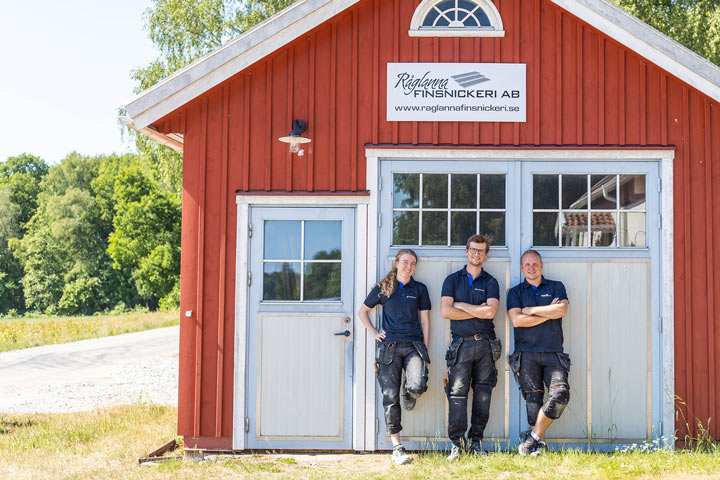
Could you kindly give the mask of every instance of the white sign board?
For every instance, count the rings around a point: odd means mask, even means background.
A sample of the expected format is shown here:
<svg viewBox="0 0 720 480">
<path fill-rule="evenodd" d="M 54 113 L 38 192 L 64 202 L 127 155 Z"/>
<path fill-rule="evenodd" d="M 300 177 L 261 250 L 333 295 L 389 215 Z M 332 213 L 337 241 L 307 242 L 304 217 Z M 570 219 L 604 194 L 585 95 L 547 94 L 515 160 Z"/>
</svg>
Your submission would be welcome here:
<svg viewBox="0 0 720 480">
<path fill-rule="evenodd" d="M 526 84 L 526 64 L 470 63 L 387 63 L 387 121 L 458 121 L 481 122 L 525 122 L 527 97 Z"/>
</svg>

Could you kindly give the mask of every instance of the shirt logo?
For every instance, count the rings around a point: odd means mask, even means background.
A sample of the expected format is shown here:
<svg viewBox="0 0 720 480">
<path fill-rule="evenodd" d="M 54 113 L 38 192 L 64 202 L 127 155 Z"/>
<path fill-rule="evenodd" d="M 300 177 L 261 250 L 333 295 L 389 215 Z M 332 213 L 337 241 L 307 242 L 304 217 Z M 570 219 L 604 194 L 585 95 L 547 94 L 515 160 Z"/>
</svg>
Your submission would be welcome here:
<svg viewBox="0 0 720 480">
<path fill-rule="evenodd" d="M 547 294 L 542 294 L 541 297 L 550 297 L 553 295 Z"/>
<path fill-rule="evenodd" d="M 405 295 L 405 298 L 414 299 L 415 299 L 418 297 L 410 295 Z"/>
<path fill-rule="evenodd" d="M 479 288 L 474 288 L 473 290 L 476 291 L 483 292 L 486 290 Z"/>
</svg>

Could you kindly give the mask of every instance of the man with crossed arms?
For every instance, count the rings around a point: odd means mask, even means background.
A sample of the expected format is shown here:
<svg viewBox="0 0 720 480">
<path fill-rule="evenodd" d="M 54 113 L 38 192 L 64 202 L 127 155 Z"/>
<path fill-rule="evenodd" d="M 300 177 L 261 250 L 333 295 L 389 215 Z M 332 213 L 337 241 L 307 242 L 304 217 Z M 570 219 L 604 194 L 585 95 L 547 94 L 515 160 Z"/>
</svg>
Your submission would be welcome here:
<svg viewBox="0 0 720 480">
<path fill-rule="evenodd" d="M 563 350 L 562 317 L 568 313 L 568 298 L 564 285 L 560 282 L 547 279 L 542 276 L 543 263 L 540 254 L 534 250 L 528 250 L 521 256 L 521 268 L 526 280 L 509 290 L 507 298 L 508 313 L 514 327 L 515 352 L 509 357 L 510 366 L 517 379 L 526 402 L 528 423 L 531 428 L 518 448 L 520 455 L 540 455 L 546 448 L 545 433 L 550 424 L 562 414 L 569 401 L 570 394 L 568 380 L 571 359 Z M 548 399 L 543 404 L 544 386 L 548 388 Z"/>
</svg>

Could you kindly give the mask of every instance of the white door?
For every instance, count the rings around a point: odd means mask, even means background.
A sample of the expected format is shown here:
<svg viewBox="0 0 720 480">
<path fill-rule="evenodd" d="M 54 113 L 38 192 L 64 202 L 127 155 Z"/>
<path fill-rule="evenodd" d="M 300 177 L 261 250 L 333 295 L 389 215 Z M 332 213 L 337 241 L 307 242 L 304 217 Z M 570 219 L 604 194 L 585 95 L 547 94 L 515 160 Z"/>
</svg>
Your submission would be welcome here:
<svg viewBox="0 0 720 480">
<path fill-rule="evenodd" d="M 250 271 L 251 275 L 248 332 L 248 418 L 246 444 L 249 449 L 350 449 L 352 438 L 352 376 L 354 245 L 354 209 L 329 207 L 305 208 L 282 208 L 264 207 L 251 209 L 252 238 L 250 244 Z"/>
</svg>

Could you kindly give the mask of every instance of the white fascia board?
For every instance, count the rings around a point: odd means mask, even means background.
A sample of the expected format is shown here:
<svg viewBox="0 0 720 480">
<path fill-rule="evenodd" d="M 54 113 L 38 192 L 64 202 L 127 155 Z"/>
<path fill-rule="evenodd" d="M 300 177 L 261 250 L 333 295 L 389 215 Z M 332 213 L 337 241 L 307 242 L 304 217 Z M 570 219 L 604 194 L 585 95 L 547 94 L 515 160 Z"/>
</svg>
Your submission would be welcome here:
<svg viewBox="0 0 720 480">
<path fill-rule="evenodd" d="M 138 128 L 128 116 L 120 116 L 119 118 L 122 123 L 131 128 L 161 144 L 165 145 L 178 152 L 183 153 L 184 144 L 182 135 L 172 134 L 167 135 L 159 132 L 154 127 L 150 125 L 143 128 Z"/>
<path fill-rule="evenodd" d="M 613 4 L 606 0 L 550 0 L 554 3 L 660 67 L 720 103 L 720 68 Z"/>
<path fill-rule="evenodd" d="M 301 0 L 244 33 L 237 38 L 180 70 L 161 82 L 131 99 L 123 107 L 139 129 L 143 128 L 212 88 L 346 9 L 360 0 Z"/>
</svg>

